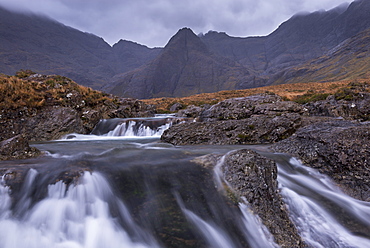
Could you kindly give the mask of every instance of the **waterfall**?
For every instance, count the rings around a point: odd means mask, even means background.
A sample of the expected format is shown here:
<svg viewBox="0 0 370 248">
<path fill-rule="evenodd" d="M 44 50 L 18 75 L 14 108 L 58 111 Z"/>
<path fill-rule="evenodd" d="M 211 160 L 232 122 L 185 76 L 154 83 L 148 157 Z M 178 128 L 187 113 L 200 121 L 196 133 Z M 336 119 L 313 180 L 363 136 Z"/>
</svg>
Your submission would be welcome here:
<svg viewBox="0 0 370 248">
<path fill-rule="evenodd" d="M 172 125 L 191 120 L 191 119 L 182 118 L 178 118 L 173 116 L 166 116 L 160 115 L 154 118 L 141 118 L 111 119 L 107 119 L 101 120 L 97 125 L 91 133 L 95 135 L 112 136 L 147 137 L 160 137 L 165 130 L 172 126 Z"/>
<path fill-rule="evenodd" d="M 232 248 L 236 247 L 232 240 L 224 231 L 217 227 L 215 223 L 208 222 L 204 220 L 197 215 L 193 212 L 187 209 L 184 205 L 183 201 L 179 195 L 175 194 L 176 199 L 182 211 L 186 217 L 197 229 L 200 234 L 201 234 L 208 244 L 209 247 L 216 248 L 222 248 L 227 247 Z"/>
<path fill-rule="evenodd" d="M 4 179 L 6 175 L 5 173 L 1 178 L 0 185 L 0 219 L 6 218 L 9 216 L 10 212 L 11 203 L 11 199 L 9 195 L 9 191 L 10 191 L 9 187 L 5 185 L 5 181 Z"/>
<path fill-rule="evenodd" d="M 225 187 L 227 183 L 223 178 L 222 166 L 228 153 L 241 148 L 256 148 L 236 146 L 175 146 L 158 142 L 158 138 L 130 138 L 112 139 L 112 137 L 132 137 L 111 135 L 137 135 L 142 134 L 155 136 L 167 126 L 186 120 L 162 116 L 151 120 L 145 118 L 102 120 L 91 135 L 71 134 L 68 141 L 37 142 L 32 145 L 49 155 L 25 161 L 1 161 L 4 175 L 0 178 L 0 248 L 46 248 L 155 247 L 219 247 L 255 248 L 278 247 L 272 235 L 262 223 L 261 219 L 250 210 L 247 200 L 243 199 L 238 203 L 227 197 Z M 312 247 L 370 247 L 370 203 L 355 200 L 341 192 L 329 178 L 285 155 L 260 152 L 264 156 L 274 159 L 278 165 L 278 180 L 280 191 L 292 221 L 296 226 L 305 243 Z M 219 161 L 211 173 L 207 163 L 196 163 L 209 155 Z"/>
<path fill-rule="evenodd" d="M 5 248 L 25 247 L 30 248 L 49 248 L 53 247 L 74 248 L 129 247 L 137 248 L 152 247 L 159 247 L 152 237 L 135 224 L 123 202 L 115 197 L 108 183 L 100 173 L 85 172 L 78 180 L 75 184 L 67 185 L 61 181 L 48 186 L 48 192 L 47 197 L 37 203 L 33 206 L 28 205 L 29 208 L 22 217 L 10 214 L 9 191 L 4 185 L 0 186 L 1 211 L 0 220 L 0 247 Z M 116 218 L 112 216 L 109 209 L 112 204 L 118 208 L 119 216 L 131 230 L 124 230 Z M 34 169 L 28 173 L 26 181 L 32 182 L 34 179 Z M 24 202 L 30 197 L 27 191 L 22 200 Z"/>
<path fill-rule="evenodd" d="M 330 179 L 311 168 L 303 166 L 296 158 L 291 158 L 288 163 L 279 163 L 278 169 L 279 172 L 278 179 L 280 186 L 281 192 L 288 207 L 292 219 L 305 241 L 314 247 L 320 247 L 324 248 L 329 247 L 354 247 L 363 248 L 370 247 L 370 203 L 357 200 L 346 195 L 339 190 Z M 357 236 L 354 232 L 360 233 Z M 366 238 L 361 236 L 367 235 Z"/>
</svg>

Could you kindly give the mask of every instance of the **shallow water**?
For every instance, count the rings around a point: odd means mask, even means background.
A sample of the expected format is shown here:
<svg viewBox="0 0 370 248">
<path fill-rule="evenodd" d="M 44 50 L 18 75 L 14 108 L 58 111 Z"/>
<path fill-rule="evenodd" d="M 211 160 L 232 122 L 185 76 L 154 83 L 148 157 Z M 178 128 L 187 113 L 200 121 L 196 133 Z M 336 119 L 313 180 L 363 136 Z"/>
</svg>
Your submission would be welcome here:
<svg viewBox="0 0 370 248">
<path fill-rule="evenodd" d="M 48 154 L 41 158 L 20 161 L 0 162 L 1 166 L 16 166 L 21 164 L 25 171 L 23 182 L 19 188 L 11 190 L 5 184 L 6 174 L 2 179 L 0 187 L 0 247 L 9 248 L 28 247 L 189 247 L 278 247 L 271 236 L 258 217 L 252 214 L 246 202 L 236 204 L 225 197 L 222 190 L 222 172 L 216 168 L 214 172 L 193 162 L 195 158 L 209 154 L 223 155 L 232 150 L 244 148 L 257 149 L 260 153 L 277 161 L 279 174 L 278 179 L 281 192 L 293 220 L 305 241 L 313 247 L 370 247 L 370 204 L 347 197 L 326 177 L 314 170 L 301 165 L 296 159 L 280 154 L 267 153 L 257 146 L 186 146 L 178 147 L 160 142 L 158 137 L 113 137 L 97 135 L 85 135 L 73 134 L 69 139 L 36 143 L 32 145 Z"/>
</svg>

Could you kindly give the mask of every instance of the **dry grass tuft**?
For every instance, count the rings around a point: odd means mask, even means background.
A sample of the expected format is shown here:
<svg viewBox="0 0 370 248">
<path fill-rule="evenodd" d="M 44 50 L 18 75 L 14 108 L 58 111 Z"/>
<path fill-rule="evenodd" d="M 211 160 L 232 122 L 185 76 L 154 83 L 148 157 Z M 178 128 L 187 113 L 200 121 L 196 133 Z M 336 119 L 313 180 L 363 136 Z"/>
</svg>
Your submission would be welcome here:
<svg viewBox="0 0 370 248">
<path fill-rule="evenodd" d="M 113 101 L 108 94 L 93 90 L 87 87 L 81 86 L 69 79 L 65 77 L 53 75 L 49 76 L 34 74 L 29 75 L 26 71 L 20 71 L 14 76 L 0 75 L 0 109 L 17 109 L 25 107 L 32 108 L 39 108 L 43 106 L 50 105 L 73 106 L 77 104 L 83 104 L 86 106 L 94 106 L 105 101 Z"/>
</svg>

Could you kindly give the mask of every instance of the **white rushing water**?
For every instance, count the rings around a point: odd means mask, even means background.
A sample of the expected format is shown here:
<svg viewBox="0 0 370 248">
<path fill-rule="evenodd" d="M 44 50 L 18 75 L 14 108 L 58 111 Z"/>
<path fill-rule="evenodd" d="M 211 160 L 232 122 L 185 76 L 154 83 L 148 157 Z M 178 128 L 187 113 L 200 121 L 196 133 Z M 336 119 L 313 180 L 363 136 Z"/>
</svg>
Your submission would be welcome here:
<svg viewBox="0 0 370 248">
<path fill-rule="evenodd" d="M 341 192 L 331 181 L 330 179 L 311 168 L 303 166 L 297 159 L 293 158 L 289 162 L 292 167 L 289 169 L 279 164 L 279 174 L 278 179 L 284 200 L 287 204 L 291 217 L 305 241 L 314 247 L 324 248 L 331 247 L 351 247 L 366 248 L 370 247 L 370 240 L 354 234 L 339 221 L 345 217 L 360 223 L 366 228 L 370 228 L 370 203 L 357 200 L 350 197 Z M 336 208 L 338 212 L 329 211 Z"/>
<path fill-rule="evenodd" d="M 118 171 L 128 173 L 122 178 L 117 175 L 120 183 L 123 178 L 131 181 L 120 186 L 120 196 L 116 196 L 106 178 L 100 172 L 86 172 L 74 183 L 67 185 L 61 181 L 47 186 L 47 195 L 40 200 L 32 199 L 39 172 L 30 168 L 15 203 L 10 188 L 5 185 L 5 174 L 0 180 L 0 248 L 125 248 L 166 247 L 165 238 L 170 240 L 172 233 L 163 234 L 162 230 L 174 228 L 171 224 L 165 227 L 174 217 L 175 222 L 184 217 L 180 227 L 188 228 L 194 234 L 189 240 L 198 239 L 209 248 L 222 248 L 243 247 L 247 242 L 251 248 L 273 248 L 278 247 L 270 233 L 259 218 L 250 211 L 246 199 L 230 211 L 229 205 L 221 205 L 221 201 L 206 202 L 206 196 L 225 192 L 225 183 L 221 167 L 229 151 L 240 147 L 225 148 L 212 146 L 207 148 L 195 147 L 176 147 L 158 142 L 160 135 L 173 123 L 164 121 L 149 125 L 150 120 L 146 120 L 146 125 L 132 120 L 117 119 L 112 121 L 102 121 L 98 134 L 87 135 L 75 134 L 66 135 L 65 140 L 41 144 L 37 146 L 50 155 L 51 160 L 41 166 L 61 162 L 52 169 L 86 162 L 91 169 L 98 169 L 102 166 L 113 174 Z M 305 242 L 311 247 L 334 248 L 350 247 L 365 248 L 370 247 L 370 238 L 366 231 L 370 230 L 370 203 L 359 201 L 346 195 L 333 184 L 329 178 L 310 168 L 304 166 L 297 160 L 293 158 L 288 162 L 278 164 L 278 180 L 281 193 L 286 204 L 291 218 Z M 183 162 L 206 154 L 215 153 L 218 148 L 218 154 L 225 154 L 214 168 L 214 191 L 201 191 L 200 196 L 192 194 L 203 181 L 192 182 L 198 175 L 191 174 L 194 164 Z M 158 194 L 160 186 L 165 188 L 173 186 L 176 190 L 168 189 L 175 198 L 176 207 L 169 208 L 168 215 L 161 219 L 156 217 L 158 212 L 167 211 L 167 205 L 171 200 L 162 201 L 166 196 L 164 189 Z M 129 196 L 140 200 L 132 201 L 123 197 L 127 185 L 130 192 Z M 180 167 L 181 162 L 187 169 L 179 172 L 171 167 Z M 186 240 L 188 233 L 184 236 L 176 236 L 173 240 Z M 233 219 L 235 225 L 230 225 L 225 219 Z M 281 154 L 270 154 L 272 158 L 278 159 Z M 209 214 L 199 210 L 209 208 Z M 146 191 L 140 191 L 142 185 L 146 186 Z M 186 191 L 184 184 L 192 186 Z M 117 181 L 112 180 L 112 185 L 117 186 Z M 217 211 L 216 205 L 221 207 L 222 211 Z M 136 204 L 142 204 L 140 208 L 135 208 Z M 180 172 L 180 177 L 173 177 Z M 126 200 L 126 205 L 119 197 Z M 185 182 L 179 183 L 183 177 Z M 156 208 L 156 202 L 160 207 Z"/>
<path fill-rule="evenodd" d="M 244 230 L 245 235 L 248 237 L 248 241 L 251 247 L 256 248 L 275 248 L 279 247 L 274 241 L 273 237 L 266 227 L 263 225 L 261 220 L 255 215 L 251 212 L 248 206 L 244 203 L 239 203 L 239 207 L 243 215 L 243 221 L 245 229 Z M 246 200 L 243 201 L 246 202 Z"/>
<path fill-rule="evenodd" d="M 151 127 L 143 125 L 139 125 L 137 128 L 137 122 L 135 121 L 128 121 L 127 123 L 123 123 L 116 126 L 114 130 L 108 132 L 105 136 L 122 136 L 135 137 L 139 136 L 140 137 L 144 136 L 149 137 L 147 136 L 154 137 L 160 137 L 166 129 L 168 129 L 172 124 L 171 122 L 167 123 L 153 129 Z"/>
<path fill-rule="evenodd" d="M 164 131 L 171 127 L 174 124 L 178 124 L 183 122 L 193 120 L 191 119 L 181 118 L 177 118 L 172 115 L 161 115 L 151 118 L 142 118 L 110 119 L 101 119 L 94 129 L 91 134 L 86 135 L 74 133 L 65 136 L 60 140 L 68 140 L 72 141 L 81 140 L 103 140 L 122 139 L 153 138 L 160 138 Z"/>
<path fill-rule="evenodd" d="M 273 237 L 266 227 L 262 223 L 258 216 L 254 215 L 250 210 L 247 204 L 247 199 L 241 199 L 244 201 L 239 203 L 239 208 L 243 216 L 242 221 L 244 225 L 243 232 L 249 243 L 252 248 L 270 248 L 279 247 L 274 241 Z M 228 182 L 224 180 L 223 173 L 221 168 L 224 163 L 225 159 L 229 154 L 235 151 L 231 151 L 221 157 L 213 169 L 214 175 L 215 184 L 219 191 L 226 192 L 223 184 L 227 185 L 230 189 L 232 188 Z M 203 229 L 201 225 L 199 225 L 199 230 Z"/>
<path fill-rule="evenodd" d="M 48 186 L 48 196 L 33 206 L 27 211 L 21 211 L 27 214 L 21 217 L 12 216 L 10 212 L 10 206 L 9 189 L 3 185 L 0 185 L 1 212 L 0 219 L 0 248 L 44 248 L 100 248 L 104 247 L 115 248 L 130 247 L 134 248 L 159 247 L 157 243 L 134 223 L 123 203 L 115 197 L 106 180 L 98 173 L 85 172 L 76 185 L 71 185 L 68 187 L 61 181 Z M 119 209 L 121 215 L 130 226 L 133 231 L 140 235 L 139 241 L 133 241 L 129 234 L 118 224 L 116 219 L 111 216 L 109 210 L 108 201 L 115 201 Z M 33 169 L 28 175 L 28 180 L 32 181 L 35 171 Z M 27 199 L 22 199 L 22 201 L 27 201 Z"/>
<path fill-rule="evenodd" d="M 181 198 L 176 193 L 176 199 L 182 211 L 185 215 L 188 220 L 197 228 L 199 233 L 201 234 L 208 244 L 209 247 L 216 248 L 222 248 L 227 247 L 232 248 L 236 247 L 232 240 L 222 229 L 218 228 L 216 224 L 209 221 L 208 222 L 204 220 L 194 213 L 186 208 Z"/>
</svg>

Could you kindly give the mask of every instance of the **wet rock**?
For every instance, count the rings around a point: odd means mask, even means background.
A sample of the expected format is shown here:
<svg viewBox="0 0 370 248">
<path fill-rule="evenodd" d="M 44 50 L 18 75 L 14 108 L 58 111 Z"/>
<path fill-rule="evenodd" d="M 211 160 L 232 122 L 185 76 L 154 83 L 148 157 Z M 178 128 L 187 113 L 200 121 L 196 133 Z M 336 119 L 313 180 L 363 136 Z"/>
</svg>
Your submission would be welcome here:
<svg viewBox="0 0 370 248">
<path fill-rule="evenodd" d="M 84 107 L 52 105 L 53 106 L 44 106 L 40 108 L 28 108 L 4 110 L 0 110 L 0 140 L 4 140 L 19 134 L 25 134 L 30 141 L 41 141 L 58 139 L 69 133 L 76 133 L 87 134 L 91 132 L 100 119 L 115 118 L 141 117 L 146 116 L 154 116 L 154 106 L 149 106 L 135 99 L 121 99 L 115 103 L 109 101 L 93 107 L 84 106 Z"/>
<path fill-rule="evenodd" d="M 0 142 L 0 160 L 22 159 L 35 157 L 40 155 L 41 152 L 37 149 L 33 147 L 30 147 L 28 142 L 24 135 L 18 135 L 16 136 L 11 138 Z"/>
<path fill-rule="evenodd" d="M 302 128 L 289 138 L 271 146 L 271 149 L 277 152 L 287 153 L 300 159 L 306 165 L 317 169 L 321 172 L 329 176 L 348 194 L 358 199 L 366 201 L 370 201 L 370 146 L 369 142 L 370 138 L 370 122 L 360 123 L 341 120 L 336 120 L 327 122 L 313 124 Z"/>
<path fill-rule="evenodd" d="M 301 126 L 301 117 L 297 114 L 284 114 L 280 116 L 253 116 L 249 118 L 241 120 L 228 120 L 212 122 L 201 122 L 183 123 L 172 127 L 164 132 L 161 138 L 162 141 L 177 145 L 211 144 L 223 145 L 224 144 L 249 144 L 272 143 L 277 142 L 290 136 Z"/>
<path fill-rule="evenodd" d="M 244 149 L 227 154 L 222 165 L 222 169 L 225 179 L 229 184 L 234 192 L 240 197 L 244 198 L 249 204 L 252 210 L 256 214 L 261 218 L 263 223 L 269 230 L 274 237 L 276 242 L 282 247 L 304 247 L 301 239 L 294 225 L 290 220 L 287 210 L 278 191 L 277 174 L 277 168 L 276 164 L 273 160 L 266 158 L 251 150 Z"/>
<path fill-rule="evenodd" d="M 83 133 L 85 132 L 82 121 L 79 117 L 79 112 L 73 109 L 66 107 L 54 107 L 56 106 L 43 110 L 39 115 L 29 119 L 25 124 L 24 128 L 29 136 L 31 141 L 47 140 L 60 139 L 63 135 L 74 132 L 79 133 Z"/>
</svg>

